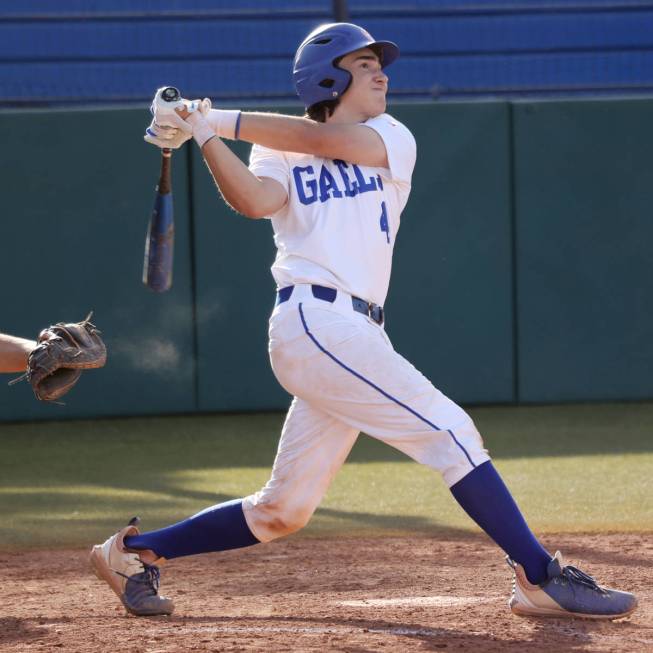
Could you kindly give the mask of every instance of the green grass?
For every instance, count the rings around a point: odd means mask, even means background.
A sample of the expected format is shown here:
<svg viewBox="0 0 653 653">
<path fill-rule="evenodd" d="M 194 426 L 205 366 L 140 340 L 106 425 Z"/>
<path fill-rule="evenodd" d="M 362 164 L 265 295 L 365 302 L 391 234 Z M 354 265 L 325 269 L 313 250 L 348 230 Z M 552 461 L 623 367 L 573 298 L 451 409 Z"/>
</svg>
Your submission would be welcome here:
<svg viewBox="0 0 653 653">
<path fill-rule="evenodd" d="M 207 506 L 255 491 L 267 480 L 284 415 L 277 414 L 177 417 L 12 424 L 0 425 L 0 549 L 83 546 L 102 539 L 134 514 L 140 514 L 146 529 L 168 524 Z M 653 436 L 653 403 L 539 407 L 485 407 L 470 410 L 499 469 L 533 527 L 538 533 L 557 532 L 653 531 Z M 304 535 L 373 534 L 477 530 L 454 501 L 436 473 L 418 465 L 388 447 L 362 435 Z"/>
</svg>

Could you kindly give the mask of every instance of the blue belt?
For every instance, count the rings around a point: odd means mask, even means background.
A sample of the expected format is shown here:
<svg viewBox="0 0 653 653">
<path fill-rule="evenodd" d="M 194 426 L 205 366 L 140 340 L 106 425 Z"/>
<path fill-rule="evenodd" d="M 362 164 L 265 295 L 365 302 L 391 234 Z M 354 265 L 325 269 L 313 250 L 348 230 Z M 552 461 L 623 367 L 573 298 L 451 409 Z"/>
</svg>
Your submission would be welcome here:
<svg viewBox="0 0 653 653">
<path fill-rule="evenodd" d="M 352 309 L 367 316 L 381 326 L 384 321 L 384 311 L 382 307 L 376 304 L 368 302 L 357 297 L 352 297 Z M 336 289 L 313 284 L 311 287 L 313 296 L 318 299 L 332 303 L 334 302 L 337 296 L 337 291 Z M 279 290 L 277 294 L 277 304 L 285 303 L 291 296 L 295 286 L 287 286 Z"/>
</svg>

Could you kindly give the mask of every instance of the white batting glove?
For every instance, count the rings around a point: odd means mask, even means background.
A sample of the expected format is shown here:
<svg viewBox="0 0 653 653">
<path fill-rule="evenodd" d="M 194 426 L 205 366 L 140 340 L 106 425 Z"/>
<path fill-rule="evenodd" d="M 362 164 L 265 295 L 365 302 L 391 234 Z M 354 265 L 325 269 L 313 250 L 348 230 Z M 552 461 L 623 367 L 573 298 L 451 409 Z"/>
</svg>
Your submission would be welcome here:
<svg viewBox="0 0 653 653">
<path fill-rule="evenodd" d="M 162 92 L 168 87 L 162 87 L 157 90 L 150 108 L 155 123 L 160 127 L 172 127 L 188 133 L 192 133 L 192 128 L 175 110 L 179 108 L 183 108 L 192 113 L 198 110 L 198 101 L 191 101 L 181 98 L 175 102 L 168 102 L 162 98 Z"/>
<path fill-rule="evenodd" d="M 177 149 L 192 137 L 192 126 L 177 114 L 176 108 L 184 108 L 192 113 L 201 108 L 207 114 L 211 105 L 200 107 L 198 101 L 192 102 L 181 98 L 175 102 L 170 102 L 163 99 L 162 94 L 167 87 L 158 88 L 151 105 L 150 111 L 153 116 L 153 121 L 146 129 L 144 140 L 161 148 Z"/>
<path fill-rule="evenodd" d="M 175 127 L 170 127 L 158 125 L 154 119 L 151 124 L 146 129 L 144 137 L 145 141 L 161 148 L 174 149 L 178 149 L 187 141 L 192 138 L 192 134 Z"/>
</svg>

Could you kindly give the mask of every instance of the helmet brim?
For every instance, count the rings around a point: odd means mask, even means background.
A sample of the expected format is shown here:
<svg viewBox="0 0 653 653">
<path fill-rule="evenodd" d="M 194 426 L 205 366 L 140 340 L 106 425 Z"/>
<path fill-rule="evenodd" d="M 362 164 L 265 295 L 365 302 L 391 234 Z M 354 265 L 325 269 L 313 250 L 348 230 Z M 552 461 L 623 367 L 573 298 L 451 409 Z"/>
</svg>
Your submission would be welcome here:
<svg viewBox="0 0 653 653">
<path fill-rule="evenodd" d="M 375 41 L 366 47 L 376 47 L 380 49 L 381 53 L 381 63 L 383 69 L 393 63 L 399 57 L 400 53 L 398 46 L 394 42 L 388 41 Z"/>
</svg>

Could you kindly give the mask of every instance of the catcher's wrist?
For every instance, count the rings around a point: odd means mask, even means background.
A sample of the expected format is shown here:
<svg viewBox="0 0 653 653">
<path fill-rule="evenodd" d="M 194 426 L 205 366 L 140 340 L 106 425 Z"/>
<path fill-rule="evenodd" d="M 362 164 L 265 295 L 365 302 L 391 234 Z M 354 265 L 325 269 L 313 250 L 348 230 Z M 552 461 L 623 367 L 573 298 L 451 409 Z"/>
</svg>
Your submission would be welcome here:
<svg viewBox="0 0 653 653">
<path fill-rule="evenodd" d="M 213 129 L 215 134 L 222 138 L 237 140 L 240 124 L 241 110 L 229 110 L 211 109 L 205 116 L 206 121 L 210 124 Z"/>
</svg>

